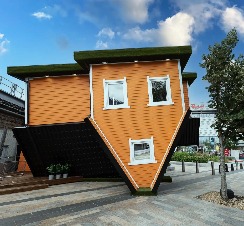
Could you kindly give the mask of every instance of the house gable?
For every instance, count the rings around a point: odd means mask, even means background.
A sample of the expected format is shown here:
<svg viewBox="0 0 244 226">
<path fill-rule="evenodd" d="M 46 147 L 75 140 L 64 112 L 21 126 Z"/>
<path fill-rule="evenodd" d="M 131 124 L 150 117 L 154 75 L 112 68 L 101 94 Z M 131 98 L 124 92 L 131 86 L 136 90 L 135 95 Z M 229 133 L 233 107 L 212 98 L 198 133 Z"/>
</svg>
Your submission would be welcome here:
<svg viewBox="0 0 244 226">
<path fill-rule="evenodd" d="M 93 109 L 93 119 L 94 125 L 99 132 L 103 134 L 103 139 L 108 141 L 107 143 L 114 157 L 127 175 L 136 189 L 143 187 L 149 187 L 152 189 L 156 180 L 161 167 L 164 160 L 168 153 L 178 127 L 185 113 L 182 107 L 181 87 L 179 78 L 178 63 L 177 59 L 169 61 L 146 62 L 130 63 L 126 63 L 99 65 L 92 65 Z M 129 108 L 113 109 L 104 109 L 104 90 L 103 79 L 116 80 L 126 77 L 128 101 Z M 147 76 L 156 77 L 163 77 L 169 75 L 173 103 L 169 105 L 148 106 L 149 102 Z M 130 157 L 131 156 L 129 142 L 130 139 L 135 140 L 148 139 L 153 137 L 154 147 L 155 163 L 132 165 Z"/>
</svg>

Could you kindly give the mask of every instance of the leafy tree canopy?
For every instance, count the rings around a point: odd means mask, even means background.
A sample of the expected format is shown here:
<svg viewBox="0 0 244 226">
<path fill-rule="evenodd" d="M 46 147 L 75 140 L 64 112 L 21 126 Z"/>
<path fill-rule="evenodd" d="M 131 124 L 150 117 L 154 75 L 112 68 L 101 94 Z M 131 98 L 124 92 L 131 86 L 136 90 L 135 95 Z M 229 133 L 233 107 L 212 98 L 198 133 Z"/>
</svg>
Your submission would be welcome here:
<svg viewBox="0 0 244 226">
<path fill-rule="evenodd" d="M 234 142 L 243 138 L 244 132 L 244 57 L 242 54 L 236 58 L 233 51 L 238 42 L 238 38 L 236 29 L 232 29 L 221 43 L 217 43 L 209 47 L 209 54 L 202 56 L 203 61 L 200 65 L 201 67 L 206 69 L 206 74 L 203 78 L 203 80 L 207 80 L 209 83 L 208 89 L 210 96 L 209 106 L 217 110 L 216 117 L 216 121 L 213 126 L 224 139 L 222 140 L 229 139 Z"/>
</svg>

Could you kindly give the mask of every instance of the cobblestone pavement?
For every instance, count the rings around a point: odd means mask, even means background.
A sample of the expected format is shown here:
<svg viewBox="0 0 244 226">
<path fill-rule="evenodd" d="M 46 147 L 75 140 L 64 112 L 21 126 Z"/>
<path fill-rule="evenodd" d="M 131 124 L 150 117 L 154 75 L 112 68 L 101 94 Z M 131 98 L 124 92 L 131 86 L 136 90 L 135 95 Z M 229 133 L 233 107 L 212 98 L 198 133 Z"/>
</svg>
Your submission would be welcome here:
<svg viewBox="0 0 244 226">
<path fill-rule="evenodd" d="M 66 225 L 70 226 L 87 225 L 151 225 L 155 226 L 160 225 L 219 225 L 223 226 L 226 225 L 244 226 L 244 214 L 243 210 L 222 206 L 197 199 L 195 197 L 209 191 L 219 191 L 220 187 L 220 176 L 216 169 L 216 175 L 211 175 L 211 170 L 210 166 L 199 168 L 200 173 L 195 173 L 195 166 L 186 166 L 186 172 L 181 172 L 181 166 L 172 164 L 176 169 L 173 171 L 168 171 L 166 175 L 170 175 L 173 179 L 173 183 L 161 183 L 158 192 L 158 196 L 148 197 L 139 197 L 131 196 L 128 187 L 122 182 L 80 182 L 69 184 L 54 186 L 45 189 L 8 195 L 4 195 L 0 196 L 0 226 L 25 225 L 31 226 L 42 225 Z M 228 188 L 232 189 L 236 194 L 244 196 L 244 170 L 237 170 L 227 173 L 227 180 Z"/>
</svg>

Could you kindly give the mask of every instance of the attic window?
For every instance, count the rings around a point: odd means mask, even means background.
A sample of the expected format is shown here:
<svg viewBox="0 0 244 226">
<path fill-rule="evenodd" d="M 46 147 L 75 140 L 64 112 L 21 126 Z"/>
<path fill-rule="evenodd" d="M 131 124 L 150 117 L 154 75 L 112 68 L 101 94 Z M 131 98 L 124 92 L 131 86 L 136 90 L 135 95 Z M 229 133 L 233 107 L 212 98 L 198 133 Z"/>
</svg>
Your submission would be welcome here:
<svg viewBox="0 0 244 226">
<path fill-rule="evenodd" d="M 149 101 L 148 107 L 149 106 L 168 105 L 174 104 L 172 101 L 171 95 L 170 80 L 169 75 L 168 75 L 164 77 L 151 77 L 147 76 L 148 87 Z"/>
<path fill-rule="evenodd" d="M 128 103 L 127 90 L 127 86 L 126 79 L 124 76 L 124 79 L 116 80 L 103 80 L 104 90 L 104 109 L 112 109 L 125 108 L 129 108 Z"/>
<path fill-rule="evenodd" d="M 157 161 L 155 160 L 154 151 L 153 137 L 150 138 L 152 139 L 148 139 L 134 140 L 129 139 L 130 153 L 130 161 L 129 165 L 147 164 L 150 163 L 156 163 Z"/>
</svg>

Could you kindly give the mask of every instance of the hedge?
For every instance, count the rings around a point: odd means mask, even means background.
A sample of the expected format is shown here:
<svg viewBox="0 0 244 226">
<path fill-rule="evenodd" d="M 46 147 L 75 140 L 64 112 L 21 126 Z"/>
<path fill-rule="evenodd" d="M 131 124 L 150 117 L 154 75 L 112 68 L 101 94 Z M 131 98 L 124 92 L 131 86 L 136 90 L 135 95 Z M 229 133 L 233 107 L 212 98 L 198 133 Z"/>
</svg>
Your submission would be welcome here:
<svg viewBox="0 0 244 226">
<path fill-rule="evenodd" d="M 174 161 L 178 161 L 193 162 L 206 163 L 209 161 L 215 161 L 215 162 L 219 161 L 219 157 L 217 156 L 211 156 L 204 154 L 195 153 L 181 152 L 175 152 L 172 157 L 171 160 Z"/>
</svg>

